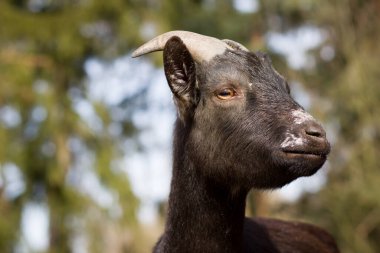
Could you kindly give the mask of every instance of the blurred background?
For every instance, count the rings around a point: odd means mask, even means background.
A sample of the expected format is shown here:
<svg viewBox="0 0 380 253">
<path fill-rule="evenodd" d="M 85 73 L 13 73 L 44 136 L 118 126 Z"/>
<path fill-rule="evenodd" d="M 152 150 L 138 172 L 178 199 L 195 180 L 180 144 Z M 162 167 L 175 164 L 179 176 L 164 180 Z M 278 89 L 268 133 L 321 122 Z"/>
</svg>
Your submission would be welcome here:
<svg viewBox="0 0 380 253">
<path fill-rule="evenodd" d="M 181 29 L 238 41 L 253 51 L 261 50 L 269 53 L 277 70 L 288 79 L 294 98 L 324 124 L 333 147 L 329 161 L 317 175 L 298 180 L 280 190 L 265 192 L 251 192 L 246 210 L 248 214 L 307 221 L 325 228 L 335 236 L 343 253 L 380 253 L 380 241 L 380 0 L 343 0 L 339 1 L 317 0 L 111 0 L 1 0 L 0 7 L 0 252 L 66 253 L 107 252 L 149 252 L 163 229 L 171 169 L 171 134 L 175 113 L 162 68 L 162 52 L 137 59 L 130 59 L 131 51 L 154 36 L 170 30 Z"/>
</svg>

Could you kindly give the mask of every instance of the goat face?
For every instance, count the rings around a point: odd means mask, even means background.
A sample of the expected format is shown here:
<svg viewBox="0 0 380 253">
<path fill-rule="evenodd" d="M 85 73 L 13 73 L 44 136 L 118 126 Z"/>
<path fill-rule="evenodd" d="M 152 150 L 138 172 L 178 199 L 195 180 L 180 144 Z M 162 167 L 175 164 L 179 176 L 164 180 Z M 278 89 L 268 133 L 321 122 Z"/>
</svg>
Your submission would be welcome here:
<svg viewBox="0 0 380 253">
<path fill-rule="evenodd" d="M 186 47 L 179 38 L 173 38 L 166 43 L 164 51 L 164 63 L 166 76 L 170 87 L 173 92 L 180 116 L 183 123 L 192 126 L 186 149 L 199 171 L 209 178 L 235 186 L 269 188 L 281 186 L 299 177 L 313 175 L 323 164 L 329 151 L 329 145 L 322 127 L 291 98 L 286 80 L 274 70 L 268 57 L 264 54 L 259 53 L 255 54 L 241 50 L 227 50 L 222 54 L 217 55 L 209 61 L 195 62 Z"/>
<path fill-rule="evenodd" d="M 179 115 L 179 127 L 187 128 L 185 142 L 177 145 L 184 145 L 186 153 L 199 173 L 210 180 L 227 185 L 248 190 L 253 187 L 260 188 L 273 188 L 282 186 L 299 177 L 312 175 L 323 165 L 330 148 L 323 128 L 291 98 L 288 85 L 282 76 L 273 69 L 269 58 L 264 53 L 252 53 L 233 41 L 223 41 L 229 46 L 221 53 L 220 47 L 212 58 L 213 53 L 201 48 L 196 50 L 197 54 L 207 53 L 208 57 L 203 59 L 194 56 L 194 42 L 192 52 L 180 37 L 173 36 L 165 41 L 164 52 L 164 67 L 167 80 L 172 91 Z"/>
</svg>

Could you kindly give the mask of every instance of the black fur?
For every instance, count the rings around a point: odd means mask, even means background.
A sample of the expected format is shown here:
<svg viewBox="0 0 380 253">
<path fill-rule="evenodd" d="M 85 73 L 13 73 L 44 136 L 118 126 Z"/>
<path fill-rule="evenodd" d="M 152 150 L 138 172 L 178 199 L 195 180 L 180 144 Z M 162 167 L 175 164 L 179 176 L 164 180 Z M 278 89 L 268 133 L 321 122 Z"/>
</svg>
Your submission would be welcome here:
<svg viewBox="0 0 380 253">
<path fill-rule="evenodd" d="M 275 253 L 279 252 L 308 253 L 338 252 L 333 239 L 325 232 L 313 226 L 300 223 L 290 223 L 266 219 L 245 219 L 244 214 L 247 193 L 253 188 L 274 188 L 282 186 L 299 177 L 312 175 L 323 165 L 330 148 L 323 131 L 319 125 L 312 120 L 296 126 L 290 112 L 302 108 L 291 98 L 286 81 L 274 70 L 268 57 L 262 53 L 251 53 L 240 50 L 228 51 L 215 57 L 210 62 L 195 62 L 179 37 L 174 37 L 166 43 L 164 50 L 164 66 L 168 83 L 173 93 L 179 117 L 176 123 L 174 136 L 173 171 L 168 213 L 165 232 L 156 245 L 153 252 L 260 252 Z M 289 132 L 304 136 L 306 145 L 299 146 L 295 153 L 288 154 L 279 146 Z M 222 89 L 234 90 L 234 95 L 229 99 L 220 99 L 219 94 Z M 318 130 L 311 134 L 307 129 L 312 126 Z"/>
</svg>

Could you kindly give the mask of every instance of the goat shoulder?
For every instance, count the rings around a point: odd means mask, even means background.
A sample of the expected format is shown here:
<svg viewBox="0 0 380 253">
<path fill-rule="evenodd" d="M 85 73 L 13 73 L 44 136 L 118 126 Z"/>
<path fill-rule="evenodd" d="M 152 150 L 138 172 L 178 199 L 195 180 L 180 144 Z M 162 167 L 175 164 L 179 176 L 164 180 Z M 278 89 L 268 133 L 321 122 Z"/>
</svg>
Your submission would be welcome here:
<svg viewBox="0 0 380 253">
<path fill-rule="evenodd" d="M 340 253 L 334 239 L 328 232 L 316 226 L 310 224 L 299 222 L 293 222 L 264 218 L 246 218 L 244 225 L 244 253 L 252 252 L 259 253 Z"/>
</svg>

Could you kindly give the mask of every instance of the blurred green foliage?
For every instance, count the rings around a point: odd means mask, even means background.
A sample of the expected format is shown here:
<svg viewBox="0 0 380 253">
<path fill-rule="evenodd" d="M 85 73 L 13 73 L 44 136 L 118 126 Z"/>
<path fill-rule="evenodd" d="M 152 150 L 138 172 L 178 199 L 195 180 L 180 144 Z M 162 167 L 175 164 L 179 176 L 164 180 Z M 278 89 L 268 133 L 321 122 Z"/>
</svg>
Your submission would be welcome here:
<svg viewBox="0 0 380 253">
<path fill-rule="evenodd" d="M 128 116 L 118 121 L 123 130 L 120 136 L 113 136 L 107 129 L 115 120 L 111 116 L 112 108 L 98 101 L 91 101 L 87 95 L 88 86 L 86 82 L 83 64 L 90 56 L 110 60 L 129 51 L 156 34 L 175 29 L 188 30 L 222 38 L 229 38 L 240 42 L 252 49 L 269 51 L 276 67 L 290 79 L 300 81 L 314 94 L 324 98 L 313 108 L 333 130 L 335 142 L 329 162 L 330 172 L 327 184 L 320 192 L 306 195 L 296 204 L 282 206 L 277 213 L 314 222 L 326 228 L 334 234 L 343 252 L 380 253 L 380 172 L 377 159 L 380 155 L 380 85 L 380 46 L 380 2 L 376 0 L 353 0 L 331 1 L 323 0 L 259 1 L 259 10 L 253 13 L 241 13 L 234 8 L 232 0 L 182 0 L 178 1 L 120 0 L 54 0 L 5 0 L 0 2 L 0 111 L 17 112 L 14 125 L 0 122 L 0 229 L 0 252 L 13 252 L 20 242 L 21 216 L 26 205 L 31 202 L 49 206 L 49 252 L 72 252 L 72 242 L 77 234 L 86 234 L 90 252 L 140 252 L 144 243 L 139 237 L 144 233 L 138 227 L 136 217 L 137 199 L 133 195 L 125 172 L 113 162 L 126 155 L 120 147 L 124 139 L 133 137 L 137 132 Z M 315 62 L 314 67 L 295 71 L 288 67 L 283 57 L 266 48 L 266 33 L 270 31 L 285 33 L 306 25 L 318 27 L 324 31 L 325 39 L 322 45 L 310 52 Z M 115 215 L 113 210 L 100 205 L 69 180 L 71 171 L 80 170 L 82 157 L 91 157 L 89 169 L 115 198 L 122 212 Z M 15 165 L 21 172 L 26 188 L 19 194 L 10 197 L 6 193 L 5 167 Z M 91 103 L 101 121 L 98 131 L 88 125 L 74 109 L 75 99 L 82 99 Z M 334 57 L 326 60 L 321 52 L 328 48 Z M 257 202 L 269 210 L 260 195 Z"/>
<path fill-rule="evenodd" d="M 16 165 L 22 172 L 25 189 L 20 195 L 13 197 L 5 196 L 2 191 L 7 185 L 0 185 L 0 214 L 1 218 L 0 235 L 0 252 L 13 252 L 20 239 L 20 218 L 25 206 L 31 202 L 46 204 L 49 210 L 50 227 L 49 252 L 70 252 L 74 234 L 79 230 L 88 231 L 87 235 L 92 252 L 106 252 L 106 241 L 98 239 L 109 237 L 107 227 L 114 228 L 124 226 L 128 231 L 136 224 L 135 214 L 138 201 L 133 195 L 126 174 L 112 162 L 123 155 L 119 145 L 122 141 L 110 134 L 108 128 L 111 123 L 110 116 L 111 109 L 98 102 L 90 101 L 101 121 L 97 132 L 82 119 L 74 109 L 75 99 L 87 99 L 84 77 L 83 63 L 90 56 L 116 57 L 120 51 L 136 39 L 132 36 L 127 38 L 120 36 L 123 23 L 129 21 L 122 18 L 133 4 L 123 1 L 77 1 L 0 1 L 0 78 L 1 82 L 0 107 L 4 110 L 14 110 L 20 114 L 19 122 L 11 127 L 0 123 L 0 167 L 3 175 L 7 163 Z M 112 211 L 102 206 L 80 190 L 80 186 L 69 182 L 69 171 L 81 171 L 83 165 L 80 161 L 84 156 L 93 157 L 90 170 L 97 175 L 100 184 L 108 190 L 116 200 L 123 212 L 119 215 L 113 215 Z M 124 127 L 123 137 L 128 137 L 134 133 L 133 128 Z M 129 119 L 119 122 L 122 126 L 130 124 Z M 79 149 L 72 146 L 76 142 L 83 146 Z"/>
</svg>

